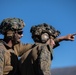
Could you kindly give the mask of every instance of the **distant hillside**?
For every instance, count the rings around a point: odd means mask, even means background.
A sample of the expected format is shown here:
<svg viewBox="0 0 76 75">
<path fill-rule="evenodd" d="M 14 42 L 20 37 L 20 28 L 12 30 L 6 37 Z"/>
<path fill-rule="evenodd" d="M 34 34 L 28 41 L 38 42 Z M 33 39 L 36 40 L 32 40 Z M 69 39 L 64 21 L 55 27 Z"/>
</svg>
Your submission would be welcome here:
<svg viewBox="0 0 76 75">
<path fill-rule="evenodd" d="M 53 75 L 76 75 L 76 65 L 75 67 L 71 67 L 61 68 L 53 69 L 51 70 L 52 74 Z"/>
</svg>

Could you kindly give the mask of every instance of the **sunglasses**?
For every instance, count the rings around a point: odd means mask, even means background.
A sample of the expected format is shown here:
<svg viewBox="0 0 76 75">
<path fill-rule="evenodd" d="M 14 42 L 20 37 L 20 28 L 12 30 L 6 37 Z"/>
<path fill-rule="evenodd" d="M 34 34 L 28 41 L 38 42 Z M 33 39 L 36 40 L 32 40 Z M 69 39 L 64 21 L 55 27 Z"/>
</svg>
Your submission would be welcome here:
<svg viewBox="0 0 76 75">
<path fill-rule="evenodd" d="M 20 35 L 24 34 L 23 33 L 23 31 L 18 31 L 17 33 Z"/>
</svg>

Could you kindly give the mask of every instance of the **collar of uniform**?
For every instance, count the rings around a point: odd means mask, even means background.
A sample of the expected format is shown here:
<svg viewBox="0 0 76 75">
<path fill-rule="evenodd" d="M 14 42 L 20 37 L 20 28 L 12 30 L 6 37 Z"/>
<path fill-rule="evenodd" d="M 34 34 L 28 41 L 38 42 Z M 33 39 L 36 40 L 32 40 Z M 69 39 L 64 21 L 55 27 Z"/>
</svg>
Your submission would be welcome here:
<svg viewBox="0 0 76 75">
<path fill-rule="evenodd" d="M 4 46 L 8 49 L 12 49 L 12 47 L 9 47 L 5 41 L 2 40 L 4 39 L 0 40 L 0 42 L 4 44 Z"/>
<path fill-rule="evenodd" d="M 51 58 L 52 61 L 53 59 L 53 50 L 50 45 L 47 45 L 48 48 L 50 52 Z"/>
</svg>

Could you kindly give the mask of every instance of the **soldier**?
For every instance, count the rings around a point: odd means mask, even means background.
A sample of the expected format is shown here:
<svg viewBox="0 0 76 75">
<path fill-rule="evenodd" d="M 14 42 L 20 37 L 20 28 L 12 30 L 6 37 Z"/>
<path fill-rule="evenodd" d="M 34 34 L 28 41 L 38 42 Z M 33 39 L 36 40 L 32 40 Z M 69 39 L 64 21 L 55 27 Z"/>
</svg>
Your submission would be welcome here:
<svg viewBox="0 0 76 75">
<path fill-rule="evenodd" d="M 30 31 L 32 34 L 32 39 L 34 40 L 35 44 L 34 43 L 33 48 L 28 51 L 21 56 L 20 63 L 20 67 L 21 75 L 51 75 L 50 68 L 51 62 L 53 58 L 53 49 L 58 46 L 59 46 L 59 42 L 63 41 L 64 40 L 69 40 L 73 41 L 74 39 L 74 35 L 72 34 L 66 35 L 68 36 L 63 36 L 59 38 L 56 38 L 60 35 L 60 31 L 57 30 L 52 26 L 45 23 L 44 23 L 42 24 L 41 24 L 34 26 L 31 27 Z"/>
<path fill-rule="evenodd" d="M 7 18 L 3 20 L 0 25 L 0 34 L 3 34 L 4 36 L 4 38 L 2 39 L 0 39 L 0 75 L 19 75 L 18 72 L 18 56 L 22 55 L 22 54 L 32 47 L 32 45 L 30 44 L 22 44 L 20 41 L 20 39 L 23 35 L 23 31 L 22 30 L 25 25 L 24 21 L 22 19 L 18 18 Z"/>
</svg>

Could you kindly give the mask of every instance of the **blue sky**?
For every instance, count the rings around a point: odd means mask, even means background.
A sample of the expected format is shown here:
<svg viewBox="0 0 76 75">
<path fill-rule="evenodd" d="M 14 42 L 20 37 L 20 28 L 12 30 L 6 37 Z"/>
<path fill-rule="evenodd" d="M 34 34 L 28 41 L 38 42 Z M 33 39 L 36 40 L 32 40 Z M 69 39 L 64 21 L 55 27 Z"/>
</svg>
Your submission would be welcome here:
<svg viewBox="0 0 76 75">
<path fill-rule="evenodd" d="M 0 0 L 0 22 L 5 18 L 11 17 L 15 17 L 20 18 L 24 20 L 26 25 L 24 29 L 23 28 L 24 32 L 24 37 L 20 40 L 24 43 L 34 43 L 31 37 L 30 30 L 31 26 L 34 25 L 41 24 L 39 23 L 44 23 L 44 22 L 52 25 L 57 29 L 61 31 L 61 35 L 59 36 L 63 36 L 71 33 L 75 33 L 76 31 L 76 0 Z M 75 41 L 71 42 L 71 41 L 66 42 L 66 41 L 60 43 L 60 46 L 55 49 L 54 50 L 54 59 L 53 59 L 51 68 L 67 67 L 70 66 L 76 66 L 76 39 L 75 37 Z M 2 38 L 2 34 L 0 37 Z"/>
</svg>

